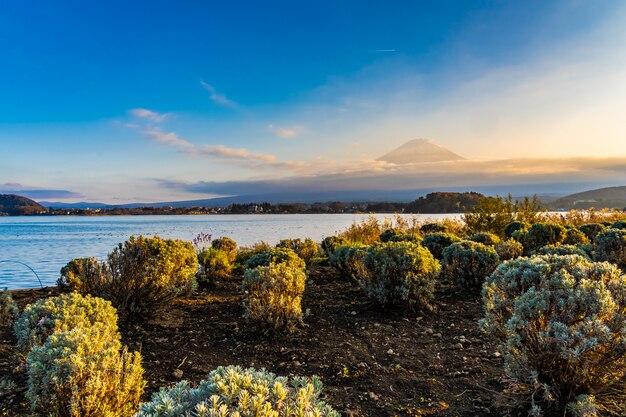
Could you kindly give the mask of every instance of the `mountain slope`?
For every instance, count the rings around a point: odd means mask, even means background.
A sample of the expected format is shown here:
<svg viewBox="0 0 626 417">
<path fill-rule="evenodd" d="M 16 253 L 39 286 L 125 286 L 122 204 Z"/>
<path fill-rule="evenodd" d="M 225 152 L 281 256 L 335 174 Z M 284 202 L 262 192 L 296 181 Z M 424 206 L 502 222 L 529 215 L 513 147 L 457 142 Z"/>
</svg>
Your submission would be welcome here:
<svg viewBox="0 0 626 417">
<path fill-rule="evenodd" d="M 582 209 L 594 207 L 597 208 L 617 208 L 622 209 L 626 207 L 626 186 L 615 186 L 585 191 L 569 195 L 556 200 L 552 204 L 553 208 L 576 209 Z"/>
<path fill-rule="evenodd" d="M 404 144 L 392 151 L 377 159 L 379 160 L 396 164 L 408 164 L 433 162 L 454 161 L 466 159 L 428 139 L 414 139 Z"/>
<path fill-rule="evenodd" d="M 25 215 L 38 214 L 46 212 L 46 208 L 32 200 L 18 195 L 10 194 L 0 194 L 0 215 Z"/>
</svg>

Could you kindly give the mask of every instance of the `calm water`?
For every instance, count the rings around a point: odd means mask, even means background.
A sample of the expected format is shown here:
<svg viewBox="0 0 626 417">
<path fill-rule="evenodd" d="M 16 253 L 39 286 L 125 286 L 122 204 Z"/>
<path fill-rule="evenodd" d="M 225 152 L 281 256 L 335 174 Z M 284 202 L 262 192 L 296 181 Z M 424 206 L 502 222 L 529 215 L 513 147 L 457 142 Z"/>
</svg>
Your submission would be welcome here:
<svg viewBox="0 0 626 417">
<path fill-rule="evenodd" d="M 33 268 L 41 278 L 44 285 L 54 285 L 61 269 L 70 259 L 93 256 L 99 258 L 105 257 L 115 245 L 128 239 L 132 235 L 159 236 L 190 241 L 202 232 L 211 234 L 215 237 L 230 236 L 241 245 L 249 245 L 262 240 L 271 243 L 277 243 L 280 239 L 309 237 L 317 241 L 344 229 L 354 222 L 364 220 L 369 215 L 341 214 L 289 215 L 216 215 L 194 216 L 127 216 L 93 217 L 70 216 L 46 217 L 0 217 L 0 290 L 5 287 L 13 289 L 35 287 L 39 285 L 36 277 L 27 267 L 13 262 L 1 262 L 7 260 L 22 262 Z M 458 215 L 421 215 L 425 218 L 459 217 Z M 374 216 L 381 219 L 391 217 L 383 214 Z"/>
</svg>

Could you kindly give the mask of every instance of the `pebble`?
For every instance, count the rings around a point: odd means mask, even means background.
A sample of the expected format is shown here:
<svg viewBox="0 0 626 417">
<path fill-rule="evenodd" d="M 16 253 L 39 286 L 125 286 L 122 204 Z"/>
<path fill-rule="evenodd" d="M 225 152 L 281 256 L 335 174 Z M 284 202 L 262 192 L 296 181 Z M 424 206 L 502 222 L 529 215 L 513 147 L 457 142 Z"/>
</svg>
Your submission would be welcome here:
<svg viewBox="0 0 626 417">
<path fill-rule="evenodd" d="M 501 356 L 501 353 L 496 351 L 495 353 L 494 351 L 494 355 L 497 359 L 498 358 Z"/>
<path fill-rule="evenodd" d="M 434 336 L 432 337 L 441 338 L 442 338 L 442 334 L 440 333 L 436 333 L 432 335 Z"/>
<path fill-rule="evenodd" d="M 424 332 L 425 334 L 432 335 L 434 332 L 432 328 L 426 328 Z"/>
<path fill-rule="evenodd" d="M 387 352 L 387 354 L 392 355 L 393 355 L 396 353 L 392 350 L 394 349 L 389 349 Z"/>
<path fill-rule="evenodd" d="M 172 376 L 177 379 L 182 379 L 183 375 L 183 371 L 179 369 L 175 369 L 172 373 Z"/>
<path fill-rule="evenodd" d="M 454 349 L 458 350 L 462 350 L 463 348 L 463 344 L 459 343 L 458 343 L 454 345 L 453 348 Z"/>
<path fill-rule="evenodd" d="M 379 399 L 379 396 L 377 395 L 373 392 L 369 392 L 368 394 L 371 400 L 376 401 L 380 400 Z"/>
<path fill-rule="evenodd" d="M 352 311 L 351 314 L 351 315 L 355 316 L 357 314 L 356 311 Z"/>
</svg>

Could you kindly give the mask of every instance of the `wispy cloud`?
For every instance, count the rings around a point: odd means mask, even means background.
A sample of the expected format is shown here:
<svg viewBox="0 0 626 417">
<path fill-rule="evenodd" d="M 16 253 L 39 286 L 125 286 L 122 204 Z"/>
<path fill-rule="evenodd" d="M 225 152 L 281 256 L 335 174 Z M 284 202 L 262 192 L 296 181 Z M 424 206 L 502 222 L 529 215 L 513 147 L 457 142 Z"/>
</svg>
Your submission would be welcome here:
<svg viewBox="0 0 626 417">
<path fill-rule="evenodd" d="M 15 194 L 36 200 L 47 199 L 58 199 L 81 198 L 84 196 L 79 193 L 67 190 L 57 189 L 48 189 L 29 186 L 17 183 L 5 183 L 0 185 L 0 194 Z"/>
<path fill-rule="evenodd" d="M 205 90 L 209 92 L 209 98 L 215 103 L 221 106 L 226 107 L 232 108 L 239 107 L 237 103 L 229 99 L 226 95 L 218 93 L 213 85 L 209 84 L 202 80 L 201 79 L 200 84 Z"/>
<path fill-rule="evenodd" d="M 195 145 L 181 138 L 174 132 L 165 133 L 159 129 L 152 129 L 141 132 L 146 136 L 154 141 L 166 144 L 172 146 L 190 150 L 195 150 Z"/>
<path fill-rule="evenodd" d="M 289 128 L 281 127 L 271 124 L 269 124 L 267 128 L 279 137 L 284 138 L 292 138 L 298 136 L 299 132 L 302 129 L 298 126 L 291 127 Z"/>
<path fill-rule="evenodd" d="M 161 122 L 167 118 L 167 114 L 159 113 L 155 111 L 143 108 L 130 109 L 129 113 L 134 117 L 149 120 L 155 122 Z"/>
</svg>

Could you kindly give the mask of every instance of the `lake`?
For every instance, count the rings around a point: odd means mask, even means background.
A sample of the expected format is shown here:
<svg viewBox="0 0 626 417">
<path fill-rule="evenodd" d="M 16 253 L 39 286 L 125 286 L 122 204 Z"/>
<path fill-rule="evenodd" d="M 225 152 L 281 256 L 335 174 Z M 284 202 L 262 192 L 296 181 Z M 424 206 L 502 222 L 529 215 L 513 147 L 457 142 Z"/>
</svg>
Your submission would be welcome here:
<svg viewBox="0 0 626 417">
<path fill-rule="evenodd" d="M 366 214 L 314 214 L 254 215 L 143 216 L 113 216 L 93 217 L 71 216 L 29 217 L 0 217 L 0 289 L 7 287 L 11 289 L 38 287 L 39 283 L 35 275 L 28 267 L 36 271 L 44 285 L 55 285 L 60 269 L 74 258 L 89 257 L 104 258 L 117 244 L 126 240 L 132 235 L 158 236 L 192 241 L 199 233 L 210 233 L 213 237 L 230 236 L 240 245 L 249 245 L 263 240 L 274 245 L 281 239 L 309 237 L 316 241 L 343 230 L 354 222 L 359 222 L 370 216 Z M 432 214 L 418 217 L 437 219 L 461 217 L 457 214 Z M 375 214 L 374 217 L 381 219 L 394 217 L 388 214 Z M 413 217 L 417 215 L 401 215 L 405 217 Z"/>
</svg>

